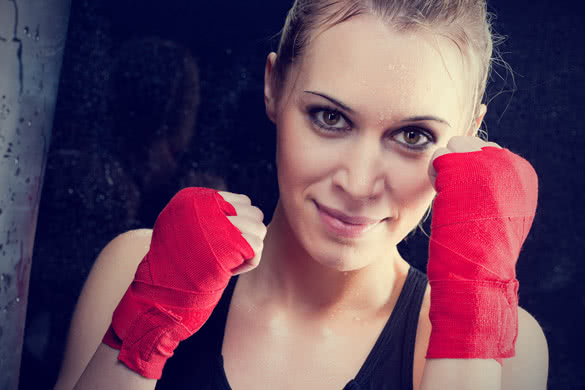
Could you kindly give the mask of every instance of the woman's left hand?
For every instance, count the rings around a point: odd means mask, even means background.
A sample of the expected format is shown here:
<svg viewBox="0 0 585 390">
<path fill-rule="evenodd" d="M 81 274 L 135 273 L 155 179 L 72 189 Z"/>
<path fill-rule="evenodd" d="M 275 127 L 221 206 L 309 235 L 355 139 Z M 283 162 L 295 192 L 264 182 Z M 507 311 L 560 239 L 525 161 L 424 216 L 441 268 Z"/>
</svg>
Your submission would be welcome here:
<svg viewBox="0 0 585 390">
<path fill-rule="evenodd" d="M 523 243 L 531 227 L 537 203 L 538 185 L 536 173 L 528 161 L 496 144 L 472 137 L 452 137 L 445 148 L 437 149 L 430 163 L 429 176 L 438 194 L 434 200 L 427 273 L 431 289 L 430 317 L 432 329 L 426 358 L 500 359 L 514 356 L 514 346 L 517 334 L 517 284 L 515 266 Z"/>
<path fill-rule="evenodd" d="M 501 149 L 501 146 L 493 142 L 488 142 L 473 136 L 455 136 L 450 139 L 445 147 L 438 148 L 434 153 L 429 164 L 428 173 L 433 187 L 435 187 L 435 182 L 437 174 L 433 164 L 434 160 L 440 156 L 450 153 L 462 153 L 476 151 L 481 151 L 481 148 L 488 146 L 496 147 Z"/>
</svg>

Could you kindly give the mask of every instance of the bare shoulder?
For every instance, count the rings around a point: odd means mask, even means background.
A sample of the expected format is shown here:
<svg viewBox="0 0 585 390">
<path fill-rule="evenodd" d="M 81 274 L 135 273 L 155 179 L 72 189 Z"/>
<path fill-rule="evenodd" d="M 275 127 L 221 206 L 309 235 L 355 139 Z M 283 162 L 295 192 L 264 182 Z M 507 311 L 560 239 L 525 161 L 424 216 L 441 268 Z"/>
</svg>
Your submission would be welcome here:
<svg viewBox="0 0 585 390">
<path fill-rule="evenodd" d="M 114 299 L 116 305 L 131 282 L 135 273 L 139 263 L 149 250 L 152 233 L 152 229 L 139 229 L 125 232 L 117 236 L 104 247 L 95 261 L 83 288 L 80 301 L 84 299 L 86 294 L 93 291 L 103 291 L 103 287 L 107 285 L 111 293 L 105 296 L 100 294 L 96 295 L 93 294 L 87 298 L 98 299 L 102 301 Z"/>
<path fill-rule="evenodd" d="M 140 229 L 126 232 L 117 236 L 103 248 L 94 263 L 78 299 L 72 318 L 63 360 L 55 390 L 72 389 L 99 345 L 111 321 L 112 313 L 133 279 L 138 265 L 149 249 L 153 230 L 147 229 Z"/>
<path fill-rule="evenodd" d="M 520 306 L 518 312 L 518 335 L 515 347 L 517 356 L 503 361 L 502 378 L 502 390 L 531 389 L 537 390 L 546 389 L 548 373 L 548 348 L 544 332 L 534 317 Z M 425 357 L 432 326 L 429 318 L 430 300 L 430 290 L 428 286 L 422 303 L 416 337 L 413 377 L 414 389 L 419 389 L 425 364 Z"/>
<path fill-rule="evenodd" d="M 519 307 L 518 310 L 518 336 L 516 342 L 516 356 L 512 358 L 504 360 L 502 374 L 502 390 L 525 389 L 543 390 L 546 389 L 548 373 L 548 348 L 546 339 L 543 331 L 541 327 L 534 317 L 524 309 Z"/>
<path fill-rule="evenodd" d="M 137 266 L 149 249 L 152 236 L 152 229 L 138 229 L 128 231 L 121 234 L 108 243 L 100 253 L 94 265 L 94 267 L 104 264 L 114 263 L 118 267 L 132 267 L 135 271 Z"/>
</svg>

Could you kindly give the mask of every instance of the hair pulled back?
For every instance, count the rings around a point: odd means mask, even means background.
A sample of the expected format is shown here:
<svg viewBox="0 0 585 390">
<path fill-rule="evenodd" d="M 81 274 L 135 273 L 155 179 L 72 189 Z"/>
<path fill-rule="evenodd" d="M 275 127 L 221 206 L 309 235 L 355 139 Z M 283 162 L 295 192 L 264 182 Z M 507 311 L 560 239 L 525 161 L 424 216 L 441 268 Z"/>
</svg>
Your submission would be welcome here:
<svg viewBox="0 0 585 390">
<path fill-rule="evenodd" d="M 471 86 L 473 101 L 473 119 L 477 117 L 485 93 L 487 81 L 492 67 L 495 37 L 499 39 L 492 31 L 491 18 L 485 0 L 296 0 L 288 13 L 281 35 L 271 81 L 277 85 L 284 85 L 291 66 L 301 58 L 317 33 L 361 14 L 370 14 L 378 17 L 399 31 L 412 31 L 418 29 L 438 32 L 452 39 L 466 58 L 471 58 L 473 80 L 475 84 Z"/>
</svg>

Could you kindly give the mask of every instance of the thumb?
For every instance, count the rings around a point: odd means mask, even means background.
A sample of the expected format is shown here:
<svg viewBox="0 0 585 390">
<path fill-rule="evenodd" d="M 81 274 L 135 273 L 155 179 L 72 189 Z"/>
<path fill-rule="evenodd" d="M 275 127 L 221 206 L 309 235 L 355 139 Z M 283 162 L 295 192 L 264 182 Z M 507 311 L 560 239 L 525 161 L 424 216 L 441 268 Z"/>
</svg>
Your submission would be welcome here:
<svg viewBox="0 0 585 390">
<path fill-rule="evenodd" d="M 433 154 L 429 162 L 428 171 L 428 175 L 432 185 L 435 190 L 436 190 L 435 185 L 436 178 L 437 176 L 437 172 L 435 168 L 433 162 L 434 164 L 435 159 L 441 156 L 453 152 L 447 148 L 443 148 L 438 148 Z"/>
</svg>

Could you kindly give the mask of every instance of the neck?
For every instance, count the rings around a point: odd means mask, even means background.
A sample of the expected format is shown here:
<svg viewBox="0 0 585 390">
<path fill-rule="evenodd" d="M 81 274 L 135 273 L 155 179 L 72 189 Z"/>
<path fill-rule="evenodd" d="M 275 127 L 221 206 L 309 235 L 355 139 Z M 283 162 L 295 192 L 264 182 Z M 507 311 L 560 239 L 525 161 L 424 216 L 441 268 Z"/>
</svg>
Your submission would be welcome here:
<svg viewBox="0 0 585 390">
<path fill-rule="evenodd" d="M 409 266 L 400 256 L 395 245 L 391 248 L 382 247 L 375 254 L 372 261 L 362 268 L 349 271 L 343 271 L 323 265 L 313 258 L 301 245 L 291 229 L 281 209 L 278 205 L 273 218 L 268 228 L 261 262 L 250 276 L 254 283 L 270 302 L 304 314 L 321 313 L 329 313 L 340 310 L 354 312 L 382 310 L 396 292 L 395 287 L 403 281 Z"/>
</svg>

